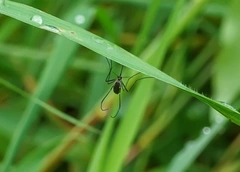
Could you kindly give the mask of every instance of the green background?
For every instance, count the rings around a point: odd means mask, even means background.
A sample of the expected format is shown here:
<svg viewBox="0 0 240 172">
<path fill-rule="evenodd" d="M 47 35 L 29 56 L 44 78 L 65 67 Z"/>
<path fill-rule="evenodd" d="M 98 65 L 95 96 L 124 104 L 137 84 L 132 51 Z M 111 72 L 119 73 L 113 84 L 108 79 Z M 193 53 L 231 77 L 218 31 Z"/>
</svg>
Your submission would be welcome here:
<svg viewBox="0 0 240 172">
<path fill-rule="evenodd" d="M 80 171 L 99 172 L 131 171 L 141 172 L 170 171 L 174 172 L 187 171 L 193 172 L 208 171 L 240 171 L 239 158 L 239 137 L 240 113 L 236 110 L 240 109 L 239 93 L 240 83 L 239 79 L 240 49 L 240 1 L 234 0 L 135 0 L 63 1 L 33 1 L 29 0 L 16 3 L 9 1 L 0 1 L 0 145 L 0 170 L 5 171 L 53 171 L 63 171 L 76 172 Z M 121 109 L 116 118 L 109 117 L 116 114 L 119 103 L 118 95 L 111 93 L 104 102 L 104 107 L 109 108 L 108 112 L 100 110 L 100 102 L 111 87 L 105 81 L 109 68 L 105 58 L 113 60 L 113 73 L 110 78 L 115 79 L 120 71 L 120 66 L 124 65 L 123 82 L 126 83 L 128 77 L 139 72 L 143 73 L 133 78 L 127 87 L 140 77 L 154 77 L 138 81 L 130 91 L 121 93 Z"/>
</svg>

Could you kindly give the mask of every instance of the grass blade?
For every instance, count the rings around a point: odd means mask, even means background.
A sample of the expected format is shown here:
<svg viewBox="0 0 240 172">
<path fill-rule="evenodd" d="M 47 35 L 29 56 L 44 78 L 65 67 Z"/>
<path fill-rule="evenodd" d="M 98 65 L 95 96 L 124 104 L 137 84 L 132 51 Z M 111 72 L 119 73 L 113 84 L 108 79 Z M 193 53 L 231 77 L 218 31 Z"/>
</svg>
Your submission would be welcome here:
<svg viewBox="0 0 240 172">
<path fill-rule="evenodd" d="M 147 75 L 155 78 L 158 80 L 174 86 L 186 92 L 220 112 L 223 115 L 238 125 L 240 125 L 240 113 L 231 106 L 226 103 L 215 101 L 201 94 L 200 94 L 184 85 L 161 71 L 141 60 L 135 56 L 114 44 L 106 40 L 74 25 L 38 10 L 28 6 L 10 1 L 6 1 L 6 5 L 0 4 L 0 13 L 4 14 L 17 19 L 21 21 L 39 28 L 47 30 L 61 35 L 90 49 L 114 61 L 132 69 L 140 72 Z M 37 15 L 41 16 L 43 23 L 40 24 L 35 21 L 30 20 Z M 198 2 L 198 4 L 207 2 L 203 0 Z M 21 13 L 19 13 L 19 9 L 23 9 Z"/>
<path fill-rule="evenodd" d="M 79 46 L 73 42 L 59 36 L 55 43 L 56 48 L 54 50 L 43 72 L 38 85 L 34 94 L 36 98 L 44 101 L 48 99 L 57 84 L 63 73 L 67 68 L 73 57 L 72 54 Z M 24 113 L 22 118 L 17 127 L 9 146 L 4 159 L 4 164 L 3 171 L 8 171 L 9 166 L 12 162 L 17 151 L 27 131 L 31 125 L 38 117 L 40 111 L 40 107 L 35 103 L 36 99 L 34 101 L 30 101 Z M 79 11 L 75 7 L 75 11 L 71 12 L 67 17 L 73 20 L 75 15 Z M 90 22 L 86 22 L 87 26 Z M 50 107 L 47 108 L 50 109 Z"/>
<path fill-rule="evenodd" d="M 6 1 L 5 4 L 0 4 L 0 13 L 10 16 L 33 26 L 53 32 L 63 36 L 88 48 L 104 56 L 125 66 L 140 72 L 149 76 L 153 77 L 157 80 L 162 81 L 166 83 L 174 86 L 178 88 L 212 107 L 236 124 L 240 125 L 240 113 L 231 106 L 224 102 L 215 101 L 193 90 L 172 78 L 151 65 L 141 60 L 140 59 L 112 43 L 67 22 L 40 11 L 31 7 L 10 1 Z M 202 6 L 198 4 L 204 4 L 207 0 L 197 1 L 196 3 L 199 8 Z M 185 20 L 179 18 L 179 22 L 180 20 L 186 21 L 191 20 L 188 18 Z M 184 26 L 187 23 L 182 23 L 180 28 Z M 36 16 L 42 20 L 35 20 Z M 174 32 L 172 38 L 178 33 Z M 191 18 L 195 15 L 188 15 Z M 171 38 L 167 41 L 171 42 Z M 195 13 L 197 10 L 192 12 Z"/>
</svg>

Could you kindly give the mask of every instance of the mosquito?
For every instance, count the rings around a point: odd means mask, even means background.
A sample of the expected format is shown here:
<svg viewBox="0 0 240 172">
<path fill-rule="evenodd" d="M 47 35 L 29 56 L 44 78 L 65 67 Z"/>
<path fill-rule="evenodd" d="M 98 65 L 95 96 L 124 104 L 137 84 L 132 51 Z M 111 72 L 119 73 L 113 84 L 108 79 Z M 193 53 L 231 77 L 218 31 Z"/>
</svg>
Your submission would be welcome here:
<svg viewBox="0 0 240 172">
<path fill-rule="evenodd" d="M 140 72 L 135 74 L 128 78 L 126 85 L 124 83 L 122 79 L 123 79 L 122 75 L 123 69 L 123 65 L 122 65 L 120 70 L 120 74 L 118 75 L 113 72 L 117 77 L 114 79 L 110 79 L 110 78 L 112 71 L 112 61 L 106 58 L 107 61 L 109 66 L 109 72 L 105 80 L 106 83 L 108 84 L 112 84 L 111 88 L 109 90 L 105 96 L 103 98 L 101 102 L 101 109 L 102 111 L 106 111 L 110 108 L 103 108 L 103 104 L 105 100 L 111 91 L 113 90 L 113 92 L 119 96 L 119 100 L 118 109 L 115 115 L 110 117 L 115 118 L 119 112 L 121 108 L 121 91 L 124 91 L 129 92 L 135 83 L 140 80 L 142 79 L 149 78 L 153 78 L 151 77 L 146 77 L 138 79 L 134 82 L 130 88 L 130 89 L 127 89 L 127 85 L 130 80 L 131 79 L 137 75 L 141 73 Z"/>
</svg>

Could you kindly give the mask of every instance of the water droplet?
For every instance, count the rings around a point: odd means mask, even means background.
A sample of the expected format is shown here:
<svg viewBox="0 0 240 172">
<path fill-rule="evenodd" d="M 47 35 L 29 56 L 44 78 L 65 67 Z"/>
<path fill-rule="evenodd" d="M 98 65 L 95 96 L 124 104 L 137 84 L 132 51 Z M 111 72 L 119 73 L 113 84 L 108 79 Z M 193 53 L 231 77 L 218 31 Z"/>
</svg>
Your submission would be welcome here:
<svg viewBox="0 0 240 172">
<path fill-rule="evenodd" d="M 220 101 L 221 104 L 230 109 L 238 113 L 239 113 L 235 108 L 225 102 Z"/>
<path fill-rule="evenodd" d="M 34 15 L 31 19 L 32 21 L 41 25 L 42 25 L 43 21 L 42 17 L 38 15 Z"/>
<path fill-rule="evenodd" d="M 114 49 L 115 45 L 113 44 L 111 44 L 107 43 L 107 51 L 110 51 Z"/>
<path fill-rule="evenodd" d="M 45 26 L 42 26 L 39 28 L 50 31 L 54 33 L 61 34 L 60 30 L 56 27 L 48 25 L 43 25 Z"/>
<path fill-rule="evenodd" d="M 101 38 L 96 36 L 93 36 L 92 39 L 96 42 L 100 44 L 100 43 L 104 43 L 105 42 L 104 39 Z"/>
<path fill-rule="evenodd" d="M 79 25 L 83 24 L 86 20 L 85 16 L 79 14 L 75 16 L 75 20 L 76 24 L 80 24 Z"/>
<path fill-rule="evenodd" d="M 208 127 L 204 127 L 202 130 L 203 133 L 205 134 L 209 134 L 211 131 L 212 130 Z"/>
</svg>

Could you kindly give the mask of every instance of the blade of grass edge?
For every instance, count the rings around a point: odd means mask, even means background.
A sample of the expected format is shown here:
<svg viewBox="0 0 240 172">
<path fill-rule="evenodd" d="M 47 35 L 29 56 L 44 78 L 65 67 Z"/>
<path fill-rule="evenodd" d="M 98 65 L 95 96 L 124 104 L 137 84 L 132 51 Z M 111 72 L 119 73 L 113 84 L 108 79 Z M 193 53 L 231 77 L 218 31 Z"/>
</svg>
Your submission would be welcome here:
<svg viewBox="0 0 240 172">
<path fill-rule="evenodd" d="M 0 13 L 4 14 L 36 27 L 47 30 L 52 32 L 57 30 L 57 33 L 92 50 L 114 61 L 132 69 L 140 72 L 147 75 L 155 78 L 166 83 L 174 86 L 186 92 L 215 109 L 230 120 L 240 126 L 240 113 L 231 106 L 226 103 L 215 101 L 191 89 L 159 70 L 150 65 L 128 52 L 114 44 L 106 40 L 74 25 L 50 15 L 39 10 L 25 5 L 10 1 L 6 1 L 6 5 L 0 4 Z M 43 25 L 31 20 L 34 15 L 38 15 L 42 17 L 45 28 Z M 19 9 L 22 9 L 21 14 L 20 13 Z"/>
<path fill-rule="evenodd" d="M 237 67 L 240 61 L 239 54 L 240 52 L 238 46 L 240 32 L 233 32 L 232 37 L 228 35 L 225 39 L 221 39 L 223 45 L 221 51 L 216 59 L 213 65 L 215 69 L 212 77 L 213 93 L 213 97 L 216 97 L 220 99 L 223 98 L 226 100 L 235 104 L 238 96 L 240 82 L 236 79 L 238 76 L 239 68 Z M 189 141 L 182 150 L 173 157 L 173 159 L 169 165 L 168 172 L 180 171 L 186 171 L 194 162 L 199 155 L 207 146 L 224 128 L 228 122 L 228 120 L 219 115 L 216 111 L 210 110 L 212 124 L 208 128 L 207 132 L 202 129 L 201 134 L 197 139 L 193 141 Z M 224 21 L 222 26 L 221 35 L 222 38 L 226 36 L 224 34 L 229 32 L 229 28 L 238 28 L 239 24 L 240 24 L 239 20 L 240 16 L 239 9 L 240 3 L 236 0 L 229 2 L 229 13 L 225 16 Z M 225 63 L 228 62 L 228 65 Z M 231 90 L 231 92 L 228 91 Z"/>
<path fill-rule="evenodd" d="M 102 169 L 106 156 L 107 151 L 107 147 L 110 141 L 113 128 L 116 120 L 112 119 L 113 118 L 108 118 L 107 123 L 106 121 L 105 126 L 101 136 L 96 147 L 96 150 L 94 150 L 95 154 L 94 152 L 91 162 L 90 160 L 90 166 L 89 164 L 87 172 L 100 172 Z M 114 111 L 113 112 L 114 114 Z"/>
<path fill-rule="evenodd" d="M 5 80 L 1 78 L 0 79 L 0 84 L 1 84 L 15 92 L 27 99 L 31 100 L 31 101 L 45 109 L 50 112 L 67 121 L 69 121 L 68 122 L 80 127 L 85 128 L 85 129 L 98 134 L 101 132 L 99 130 L 87 125 L 84 123 L 80 122 L 74 118 L 73 118 L 69 115 L 66 114 L 51 106 L 37 98 L 23 91 L 17 87 Z"/>
<path fill-rule="evenodd" d="M 113 141 L 112 146 L 106 159 L 106 164 L 104 170 L 107 171 L 121 171 L 121 168 L 124 163 L 125 158 L 132 142 L 138 130 L 150 99 L 154 84 L 154 80 L 150 80 L 147 82 L 141 82 L 137 87 L 127 111 L 118 128 Z M 170 42 L 165 40 L 169 40 L 169 36 L 173 30 L 167 29 L 172 27 L 176 22 L 178 15 L 180 12 L 185 1 L 186 0 L 178 0 L 174 8 L 171 16 L 168 23 L 165 31 L 161 37 L 157 36 L 158 40 L 157 42 L 153 41 L 150 47 L 156 47 L 155 51 L 149 52 L 150 53 L 145 53 L 143 58 L 147 59 L 155 66 L 161 67 L 165 54 Z M 155 5 L 154 3 L 151 5 Z M 155 55 L 158 54 L 158 56 Z"/>
<path fill-rule="evenodd" d="M 159 70 L 144 62 L 135 56 L 108 41 L 101 38 L 91 33 L 84 30 L 64 21 L 50 15 L 28 6 L 13 2 L 7 1 L 5 6 L 1 4 L 0 7 L 0 13 L 7 15 L 29 24 L 39 28 L 54 31 L 50 29 L 53 28 L 58 31 L 57 33 L 62 35 L 73 41 L 74 41 L 102 55 L 110 59 L 130 68 L 143 73 L 147 75 L 174 86 L 186 92 L 212 107 L 228 118 L 233 122 L 240 125 L 240 113 L 231 106 L 225 103 L 218 102 L 211 99 L 187 87 L 182 84 Z M 34 15 L 40 15 L 43 19 L 45 27 L 31 20 Z M 19 13 L 19 9 L 24 9 L 20 16 Z M 51 26 L 50 28 L 45 26 Z"/>
<path fill-rule="evenodd" d="M 142 27 L 139 34 L 138 35 L 135 46 L 134 45 L 132 52 L 134 53 L 132 54 L 138 55 L 145 45 L 147 41 L 148 37 L 149 33 L 150 35 L 151 28 L 153 24 L 155 18 L 156 18 L 159 7 L 161 3 L 161 1 L 159 0 L 153 0 L 151 3 L 149 8 L 146 13 L 146 17 L 145 17 L 143 22 L 142 23 L 143 26 Z"/>
<path fill-rule="evenodd" d="M 176 171 L 181 172 L 186 171 L 189 166 L 194 162 L 196 158 L 200 153 L 209 143 L 219 132 L 225 125 L 227 121 L 224 117 L 220 124 L 216 122 L 210 127 L 210 132 L 206 134 L 202 133 L 196 140 L 187 142 L 184 148 L 176 155 L 175 156 L 169 165 L 167 172 L 174 172 Z"/>
<path fill-rule="evenodd" d="M 54 50 L 43 72 L 42 72 L 40 80 L 33 97 L 35 97 L 41 100 L 47 100 L 53 90 L 67 67 L 70 61 L 72 61 L 73 56 L 70 55 L 76 50 L 78 45 L 70 41 L 60 37 L 57 38 L 55 44 L 56 48 Z M 25 135 L 32 122 L 36 120 L 41 109 L 39 105 L 38 107 L 39 101 L 37 105 L 34 101 L 30 101 L 26 109 L 25 110 L 22 118 L 18 124 L 5 155 L 4 162 L 3 171 L 8 171 L 8 169 L 13 160 L 16 153 Z M 67 15 L 68 20 L 73 20 L 73 17 L 77 11 L 70 11 Z M 60 54 L 63 56 L 59 59 Z M 79 8 L 79 5 L 74 9 Z M 29 100 L 34 100 L 33 98 Z"/>
</svg>

